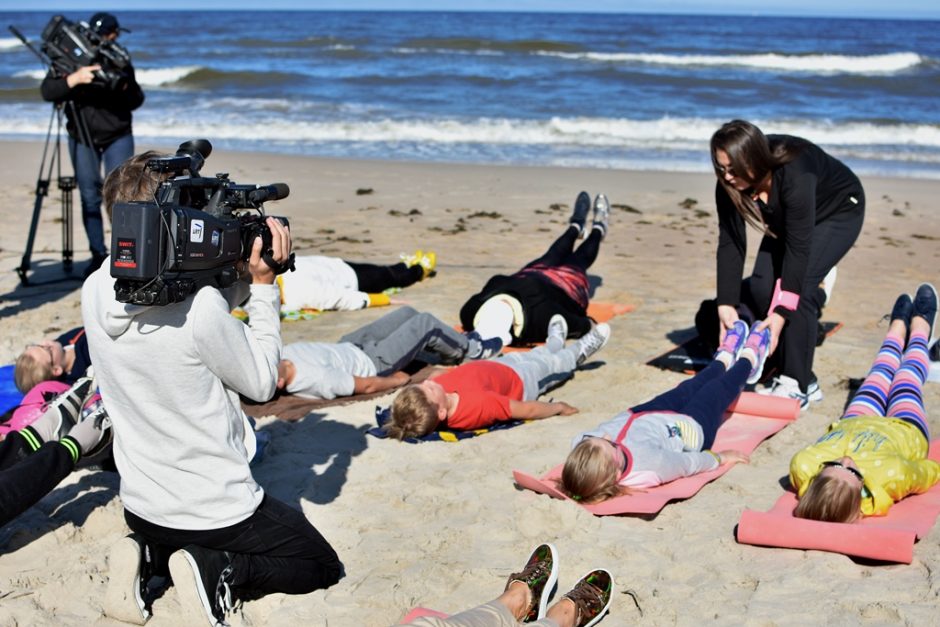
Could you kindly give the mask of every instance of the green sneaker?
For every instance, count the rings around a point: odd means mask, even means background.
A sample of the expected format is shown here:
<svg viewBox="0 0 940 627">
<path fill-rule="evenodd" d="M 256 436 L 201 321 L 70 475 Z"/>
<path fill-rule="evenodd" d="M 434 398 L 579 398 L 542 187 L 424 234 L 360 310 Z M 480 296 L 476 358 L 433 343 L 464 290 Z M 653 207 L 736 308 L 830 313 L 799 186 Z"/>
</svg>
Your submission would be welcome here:
<svg viewBox="0 0 940 627">
<path fill-rule="evenodd" d="M 529 622 L 544 618 L 549 598 L 557 583 L 558 563 L 554 546 L 546 543 L 535 548 L 521 572 L 510 575 L 507 583 L 506 590 L 515 580 L 526 584 L 530 589 L 532 598 L 531 605 L 527 614 L 521 622 Z"/>
<path fill-rule="evenodd" d="M 604 569 L 599 569 L 590 572 L 580 579 L 571 591 L 563 596 L 573 602 L 577 611 L 576 627 L 589 627 L 599 622 L 607 612 L 611 603 L 613 587 L 613 579 L 610 573 Z"/>
</svg>

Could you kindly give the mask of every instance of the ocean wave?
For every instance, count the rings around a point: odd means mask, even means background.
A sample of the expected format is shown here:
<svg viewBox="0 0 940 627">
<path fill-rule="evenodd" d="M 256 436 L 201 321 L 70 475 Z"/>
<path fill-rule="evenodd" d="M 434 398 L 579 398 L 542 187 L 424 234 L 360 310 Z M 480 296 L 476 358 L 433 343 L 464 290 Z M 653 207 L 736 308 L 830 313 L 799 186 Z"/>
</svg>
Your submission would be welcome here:
<svg viewBox="0 0 940 627">
<path fill-rule="evenodd" d="M 22 42 L 18 38 L 12 37 L 14 38 L 0 38 L 0 52 L 11 50 L 14 50 L 23 46 Z"/>
<path fill-rule="evenodd" d="M 494 40 L 482 38 L 464 37 L 442 38 L 428 37 L 430 38 L 414 38 L 403 42 L 402 49 L 463 51 L 479 52 L 484 51 L 513 52 L 517 53 L 540 52 L 550 52 L 554 53 L 573 52 L 581 49 L 580 46 L 563 42 L 547 40 Z"/>
<path fill-rule="evenodd" d="M 880 74 L 895 73 L 912 69 L 930 60 L 914 52 L 899 52 L 886 54 L 857 56 L 824 54 L 786 55 L 772 53 L 748 55 L 681 55 L 640 53 L 564 52 L 538 51 L 540 55 L 607 63 L 633 63 L 682 66 L 737 66 L 789 72 L 836 74 Z"/>
<path fill-rule="evenodd" d="M 244 38 L 236 40 L 231 43 L 240 48 L 257 48 L 261 49 L 270 48 L 323 48 L 337 50 L 351 50 L 356 48 L 354 42 L 341 39 L 334 37 L 320 37 L 312 36 L 297 40 L 289 40 L 285 41 L 272 39 L 260 38 Z"/>
<path fill-rule="evenodd" d="M 144 69 L 139 68 L 135 70 L 136 79 L 142 87 L 156 87 L 169 85 L 183 81 L 187 77 L 204 69 L 200 66 L 179 66 L 175 67 Z M 46 74 L 45 70 L 26 70 L 15 73 L 13 77 L 22 78 L 31 78 L 37 81 L 42 81 Z"/>
</svg>

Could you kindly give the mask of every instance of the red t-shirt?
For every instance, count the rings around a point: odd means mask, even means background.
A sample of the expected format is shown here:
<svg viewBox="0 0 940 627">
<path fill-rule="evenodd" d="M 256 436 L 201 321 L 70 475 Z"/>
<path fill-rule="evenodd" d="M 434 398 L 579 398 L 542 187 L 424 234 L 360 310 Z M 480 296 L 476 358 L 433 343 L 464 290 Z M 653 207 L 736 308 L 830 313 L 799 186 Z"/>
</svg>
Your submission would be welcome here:
<svg viewBox="0 0 940 627">
<path fill-rule="evenodd" d="M 453 415 L 446 419 L 446 426 L 453 429 L 471 430 L 489 426 L 498 421 L 510 420 L 511 416 L 509 404 L 510 400 L 522 401 L 524 392 L 522 379 L 511 368 L 497 361 L 481 360 L 462 365 L 433 379 L 449 393 L 457 393 L 459 397 L 458 403 Z"/>
</svg>

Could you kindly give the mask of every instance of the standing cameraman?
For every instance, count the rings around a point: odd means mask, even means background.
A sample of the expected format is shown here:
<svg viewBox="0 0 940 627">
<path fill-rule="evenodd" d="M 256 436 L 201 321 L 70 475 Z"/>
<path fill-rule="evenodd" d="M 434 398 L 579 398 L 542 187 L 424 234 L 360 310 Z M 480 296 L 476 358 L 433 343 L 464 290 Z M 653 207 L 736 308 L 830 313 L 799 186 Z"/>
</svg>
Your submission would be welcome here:
<svg viewBox="0 0 940 627">
<path fill-rule="evenodd" d="M 57 103 L 70 102 L 73 106 L 65 107 L 69 137 L 69 150 L 81 198 L 83 224 L 88 238 L 92 261 L 86 272 L 86 276 L 99 267 L 108 254 L 105 242 L 101 209 L 102 163 L 106 174 L 135 154 L 132 130 L 132 112 L 144 103 L 144 94 L 136 81 L 134 69 L 128 60 L 120 81 L 106 83 L 95 74 L 103 68 L 98 64 L 81 67 L 67 76 L 51 70 L 42 82 L 41 93 L 44 100 Z M 89 25 L 91 31 L 101 39 L 103 45 L 116 40 L 120 31 L 131 32 L 120 27 L 116 18 L 108 13 L 99 12 L 92 16 Z"/>
</svg>

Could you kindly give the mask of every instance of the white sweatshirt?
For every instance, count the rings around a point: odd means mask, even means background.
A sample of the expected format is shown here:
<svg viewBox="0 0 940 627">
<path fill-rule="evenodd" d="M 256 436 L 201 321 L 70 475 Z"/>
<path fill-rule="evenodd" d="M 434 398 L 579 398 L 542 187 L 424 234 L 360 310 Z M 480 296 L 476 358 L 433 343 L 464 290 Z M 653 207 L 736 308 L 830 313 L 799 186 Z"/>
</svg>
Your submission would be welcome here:
<svg viewBox="0 0 940 627">
<path fill-rule="evenodd" d="M 359 290 L 357 277 L 354 270 L 346 262 L 339 258 L 322 256 L 296 256 L 295 261 L 295 271 L 280 275 L 283 302 L 282 307 L 285 311 L 294 311 L 306 308 L 322 310 L 356 310 L 366 308 L 369 303 L 368 294 Z"/>
<path fill-rule="evenodd" d="M 277 286 L 252 284 L 245 308 L 251 317 L 249 326 L 230 316 L 230 305 L 219 290 L 207 286 L 183 302 L 165 306 L 141 307 L 116 302 L 108 260 L 86 280 L 82 292 L 82 313 L 98 385 L 113 424 L 115 461 L 121 476 L 120 495 L 127 510 L 155 525 L 184 530 L 215 529 L 238 523 L 254 513 L 264 494 L 252 476 L 244 443 L 245 423 L 238 393 L 257 401 L 267 401 L 274 393 L 281 347 Z"/>
</svg>

